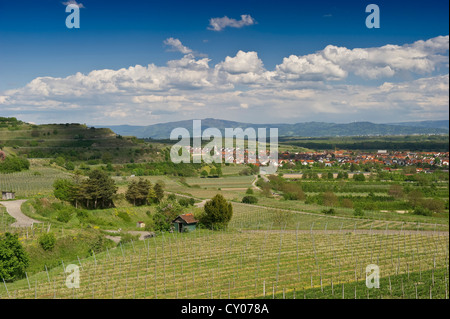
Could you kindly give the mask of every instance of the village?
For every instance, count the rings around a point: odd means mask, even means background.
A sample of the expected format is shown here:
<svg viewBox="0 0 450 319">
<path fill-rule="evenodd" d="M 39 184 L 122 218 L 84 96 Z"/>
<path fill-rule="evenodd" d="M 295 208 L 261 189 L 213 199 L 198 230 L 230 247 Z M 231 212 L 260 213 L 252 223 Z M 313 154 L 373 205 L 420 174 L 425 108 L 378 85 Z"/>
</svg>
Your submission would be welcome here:
<svg viewBox="0 0 450 319">
<path fill-rule="evenodd" d="M 397 167 L 412 166 L 417 167 L 417 172 L 426 172 L 433 168 L 448 168 L 449 164 L 449 152 L 422 152 L 377 150 L 372 152 L 348 150 L 325 150 L 323 151 L 293 152 L 286 151 L 279 153 L 277 163 L 274 164 L 280 168 L 298 165 L 308 166 L 331 167 L 341 166 L 348 164 L 384 166 L 387 171 Z M 186 148 L 193 158 L 208 155 L 212 153 L 218 158 L 222 158 L 225 163 L 246 164 L 251 163 L 257 166 L 266 165 L 268 161 L 274 157 L 273 151 L 266 151 L 260 150 L 257 158 L 256 152 L 240 148 L 218 148 L 212 147 L 196 148 L 188 146 Z"/>
</svg>

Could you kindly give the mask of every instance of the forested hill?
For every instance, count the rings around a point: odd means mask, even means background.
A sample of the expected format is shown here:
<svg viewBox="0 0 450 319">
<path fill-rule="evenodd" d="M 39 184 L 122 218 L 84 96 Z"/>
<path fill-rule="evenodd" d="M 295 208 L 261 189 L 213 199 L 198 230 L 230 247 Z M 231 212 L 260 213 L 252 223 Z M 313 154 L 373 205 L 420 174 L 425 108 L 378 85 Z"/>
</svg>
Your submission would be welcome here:
<svg viewBox="0 0 450 319">
<path fill-rule="evenodd" d="M 201 120 L 203 130 L 210 127 L 218 128 L 224 134 L 224 128 L 240 128 L 244 129 L 250 127 L 255 128 L 278 128 L 279 136 L 290 137 L 294 136 L 311 137 L 355 136 L 396 135 L 427 134 L 448 134 L 449 130 L 449 125 L 448 121 L 438 121 L 416 122 L 389 124 L 377 124 L 369 122 L 357 122 L 342 124 L 318 122 L 309 122 L 293 124 L 255 124 L 230 121 L 209 118 Z M 115 133 L 127 136 L 135 136 L 141 138 L 168 139 L 172 130 L 179 127 L 186 128 L 192 133 L 192 120 L 156 124 L 147 126 L 133 126 L 129 125 L 109 126 Z M 434 127 L 433 122 L 437 123 Z"/>
</svg>

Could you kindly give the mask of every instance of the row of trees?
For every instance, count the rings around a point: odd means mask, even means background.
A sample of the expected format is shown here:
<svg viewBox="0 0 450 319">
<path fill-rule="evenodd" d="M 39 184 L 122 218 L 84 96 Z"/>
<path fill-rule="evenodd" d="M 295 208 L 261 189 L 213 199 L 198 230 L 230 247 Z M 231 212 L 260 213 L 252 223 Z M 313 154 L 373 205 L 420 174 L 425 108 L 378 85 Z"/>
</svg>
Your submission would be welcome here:
<svg viewBox="0 0 450 319">
<path fill-rule="evenodd" d="M 76 207 L 81 207 L 89 209 L 101 209 L 114 207 L 113 198 L 118 189 L 113 179 L 109 177 L 107 173 L 99 170 L 92 170 L 89 174 L 87 179 L 81 179 L 81 177 L 76 175 L 73 180 L 61 179 L 56 180 L 54 184 L 54 193 L 55 197 L 61 200 L 69 202 Z"/>
<path fill-rule="evenodd" d="M 164 196 L 164 187 L 162 182 L 158 182 L 153 186 L 150 181 L 140 178 L 139 181 L 132 181 L 129 185 L 125 195 L 126 199 L 135 206 L 140 206 L 153 203 L 160 203 Z"/>
</svg>

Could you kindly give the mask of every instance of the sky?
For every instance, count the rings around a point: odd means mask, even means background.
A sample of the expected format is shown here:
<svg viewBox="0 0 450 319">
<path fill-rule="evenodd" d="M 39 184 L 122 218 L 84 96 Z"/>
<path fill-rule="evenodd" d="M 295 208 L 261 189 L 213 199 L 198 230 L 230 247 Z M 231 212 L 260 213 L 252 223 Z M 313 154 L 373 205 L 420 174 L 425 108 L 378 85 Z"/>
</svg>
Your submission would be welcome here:
<svg viewBox="0 0 450 319">
<path fill-rule="evenodd" d="M 237 1 L 167 1 L 39 0 L 0 0 L 0 116 L 14 116 L 21 120 L 40 124 L 76 122 L 92 125 L 145 125 L 189 119 L 215 118 L 253 123 L 295 123 L 313 121 L 344 123 L 363 121 L 378 123 L 449 119 L 449 2 L 440 0 L 414 1 L 292 1 L 241 0 Z M 367 28 L 366 19 L 373 12 L 365 12 L 368 4 L 376 4 L 379 8 L 379 28 Z M 65 21 L 72 11 L 66 12 L 66 6 L 78 5 L 80 28 L 68 28 Z"/>
</svg>

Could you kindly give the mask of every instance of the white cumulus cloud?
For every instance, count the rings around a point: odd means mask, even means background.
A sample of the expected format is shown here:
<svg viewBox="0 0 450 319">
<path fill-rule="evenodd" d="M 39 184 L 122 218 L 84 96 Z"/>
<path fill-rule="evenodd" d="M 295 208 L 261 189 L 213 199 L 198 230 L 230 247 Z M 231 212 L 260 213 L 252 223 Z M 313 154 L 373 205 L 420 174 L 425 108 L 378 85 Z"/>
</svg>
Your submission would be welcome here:
<svg viewBox="0 0 450 319">
<path fill-rule="evenodd" d="M 241 19 L 239 20 L 238 20 L 225 16 L 221 18 L 212 18 L 208 21 L 210 22 L 208 29 L 210 30 L 217 31 L 221 31 L 227 27 L 237 28 L 241 28 L 245 26 L 248 26 L 256 24 L 256 22 L 254 18 L 253 18 L 249 15 L 241 15 Z"/>
</svg>

